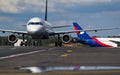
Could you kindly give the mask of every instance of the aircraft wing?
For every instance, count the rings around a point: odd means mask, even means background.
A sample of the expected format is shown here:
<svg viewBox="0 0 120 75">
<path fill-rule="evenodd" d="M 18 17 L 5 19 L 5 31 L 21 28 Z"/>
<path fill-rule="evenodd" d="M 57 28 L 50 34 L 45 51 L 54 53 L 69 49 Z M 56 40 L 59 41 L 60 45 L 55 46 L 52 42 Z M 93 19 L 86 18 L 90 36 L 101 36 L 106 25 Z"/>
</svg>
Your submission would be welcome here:
<svg viewBox="0 0 120 75">
<path fill-rule="evenodd" d="M 67 27 L 71 27 L 73 25 L 61 25 L 59 26 L 52 26 L 52 28 L 60 28 Z"/>
<path fill-rule="evenodd" d="M 4 32 L 3 33 L 7 32 L 12 33 L 23 34 L 27 34 L 27 32 L 25 31 L 20 31 L 10 30 L 0 29 L 0 32 Z"/>
<path fill-rule="evenodd" d="M 96 31 L 94 32 L 100 31 L 107 30 L 120 29 L 120 28 L 116 27 L 117 28 L 103 28 L 95 29 L 91 29 L 79 30 L 75 30 L 63 31 L 58 31 L 51 33 L 50 34 L 50 35 L 63 34 L 69 33 L 80 32 L 87 32 Z"/>
</svg>

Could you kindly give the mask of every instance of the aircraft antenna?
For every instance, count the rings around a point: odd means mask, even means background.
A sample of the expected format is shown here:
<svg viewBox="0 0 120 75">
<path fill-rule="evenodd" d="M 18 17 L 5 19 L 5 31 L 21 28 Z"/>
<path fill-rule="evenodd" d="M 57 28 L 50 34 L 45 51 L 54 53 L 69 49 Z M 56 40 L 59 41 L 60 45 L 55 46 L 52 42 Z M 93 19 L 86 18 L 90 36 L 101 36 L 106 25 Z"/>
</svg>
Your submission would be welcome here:
<svg viewBox="0 0 120 75">
<path fill-rule="evenodd" d="M 48 0 L 46 0 L 45 12 L 45 21 L 47 21 L 47 12 L 48 8 L 47 10 L 48 6 Z"/>
</svg>

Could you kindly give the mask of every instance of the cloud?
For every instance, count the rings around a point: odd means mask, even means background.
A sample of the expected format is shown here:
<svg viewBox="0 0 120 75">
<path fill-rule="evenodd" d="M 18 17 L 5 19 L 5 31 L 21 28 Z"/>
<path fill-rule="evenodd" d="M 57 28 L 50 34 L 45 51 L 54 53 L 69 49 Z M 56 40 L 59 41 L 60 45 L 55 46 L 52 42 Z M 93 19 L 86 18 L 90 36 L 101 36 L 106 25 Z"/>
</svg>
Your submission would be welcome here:
<svg viewBox="0 0 120 75">
<path fill-rule="evenodd" d="M 11 22 L 15 21 L 15 19 L 10 17 L 0 16 L 0 22 Z"/>
<path fill-rule="evenodd" d="M 39 11 L 40 12 L 44 12 L 45 0 L 33 0 L 35 1 L 31 0 L 0 0 L 0 11 L 4 13 L 20 13 L 25 11 L 38 12 Z M 112 0 L 48 0 L 49 2 L 49 12 L 56 12 L 56 10 L 58 11 L 57 9 L 56 9 L 57 5 L 61 4 L 63 6 L 68 6 L 66 7 L 72 6 L 77 4 L 74 3 L 80 4 L 84 4 L 82 5 L 86 4 L 97 3 L 112 2 Z M 59 11 L 63 11 L 64 10 L 59 10 Z M 113 1 L 117 1 L 119 0 L 115 0 Z"/>
<path fill-rule="evenodd" d="M 29 1 L 31 0 L 0 0 L 0 11 L 4 13 L 20 13 L 24 11 L 26 11 L 31 8 L 31 11 L 37 10 L 39 5 L 40 8 L 42 8 L 44 4 L 44 1 L 42 0 L 37 0 L 31 1 L 33 0 Z M 38 7 L 37 8 L 37 9 L 34 8 Z"/>
<path fill-rule="evenodd" d="M 0 11 L 3 12 L 7 13 L 7 12 L 11 13 L 15 13 L 22 12 L 20 11 L 23 9 L 18 6 L 19 0 L 0 0 Z"/>
<path fill-rule="evenodd" d="M 68 0 L 60 0 L 60 2 L 64 3 L 68 3 L 68 4 L 71 3 L 90 3 L 88 4 L 95 3 L 100 3 L 103 2 L 101 3 L 106 2 L 111 2 L 113 0 L 69 0 L 69 3 L 68 1 Z"/>
</svg>

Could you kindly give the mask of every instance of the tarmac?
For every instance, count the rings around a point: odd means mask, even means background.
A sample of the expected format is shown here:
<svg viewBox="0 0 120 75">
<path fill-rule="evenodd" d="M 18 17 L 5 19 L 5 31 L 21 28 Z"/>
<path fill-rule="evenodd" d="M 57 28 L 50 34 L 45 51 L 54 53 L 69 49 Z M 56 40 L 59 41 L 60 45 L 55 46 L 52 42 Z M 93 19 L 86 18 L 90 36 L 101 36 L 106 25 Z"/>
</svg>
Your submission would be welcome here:
<svg viewBox="0 0 120 75">
<path fill-rule="evenodd" d="M 120 48 L 109 48 L 91 47 L 0 47 L 0 75 L 38 75 L 40 74 L 36 74 L 28 73 L 28 72 L 24 70 L 20 70 L 16 69 L 15 68 L 19 66 L 46 66 L 44 67 L 51 66 L 86 66 L 120 66 Z M 102 70 L 98 71 L 92 70 L 94 71 L 69 71 L 65 70 L 67 71 L 53 71 L 41 73 L 40 75 L 107 75 L 105 74 L 114 75 L 120 75 L 120 70 Z"/>
</svg>

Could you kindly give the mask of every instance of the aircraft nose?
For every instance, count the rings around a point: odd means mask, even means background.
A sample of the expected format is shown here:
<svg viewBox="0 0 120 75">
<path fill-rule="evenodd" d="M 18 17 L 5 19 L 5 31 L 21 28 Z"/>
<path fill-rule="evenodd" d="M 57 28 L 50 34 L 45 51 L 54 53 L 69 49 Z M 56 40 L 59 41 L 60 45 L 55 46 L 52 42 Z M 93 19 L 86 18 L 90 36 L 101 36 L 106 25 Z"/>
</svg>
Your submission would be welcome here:
<svg viewBox="0 0 120 75">
<path fill-rule="evenodd" d="M 28 30 L 28 33 L 33 34 L 39 34 L 45 31 L 43 26 L 39 25 L 40 26 L 29 26 L 27 30 Z"/>
<path fill-rule="evenodd" d="M 41 26 L 36 27 L 34 30 L 35 32 L 42 31 L 43 27 L 44 26 L 39 25 Z"/>
</svg>

